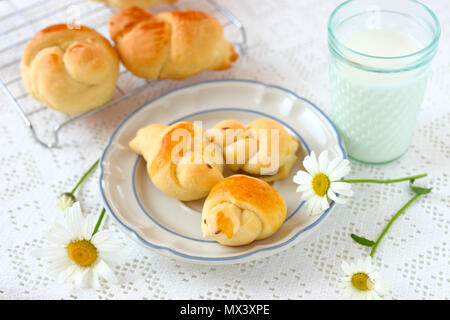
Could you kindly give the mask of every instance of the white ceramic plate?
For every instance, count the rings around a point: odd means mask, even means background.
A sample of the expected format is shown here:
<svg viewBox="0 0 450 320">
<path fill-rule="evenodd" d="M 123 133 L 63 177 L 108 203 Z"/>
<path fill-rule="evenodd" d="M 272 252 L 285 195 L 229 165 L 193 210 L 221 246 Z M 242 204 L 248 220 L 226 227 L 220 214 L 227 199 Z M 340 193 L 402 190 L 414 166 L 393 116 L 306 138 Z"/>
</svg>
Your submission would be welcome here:
<svg viewBox="0 0 450 320">
<path fill-rule="evenodd" d="M 239 263 L 271 255 L 285 249 L 301 240 L 318 227 L 321 221 L 333 210 L 334 204 L 322 215 L 311 217 L 305 213 L 294 183 L 291 178 L 301 166 L 301 158 L 291 172 L 291 176 L 272 185 L 285 197 L 288 211 L 287 217 L 281 228 L 272 237 L 239 247 L 227 247 L 202 237 L 201 232 L 201 215 L 202 201 L 183 202 L 170 198 L 154 187 L 146 172 L 146 162 L 129 149 L 128 143 L 135 135 L 138 129 L 152 123 L 160 123 L 171 124 L 182 120 L 189 121 L 202 121 L 203 128 L 207 129 L 223 119 L 235 119 L 247 124 L 256 118 L 269 117 L 278 121 L 302 142 L 304 148 L 309 152 L 314 150 L 318 153 L 325 149 L 329 150 L 331 156 L 346 156 L 340 137 L 334 125 L 320 109 L 310 102 L 283 88 L 247 80 L 218 80 L 199 83 L 170 91 L 148 102 L 131 113 L 114 131 L 103 153 L 101 160 L 100 189 L 106 208 L 126 233 L 143 245 L 164 255 L 191 262 L 212 264 Z"/>
</svg>

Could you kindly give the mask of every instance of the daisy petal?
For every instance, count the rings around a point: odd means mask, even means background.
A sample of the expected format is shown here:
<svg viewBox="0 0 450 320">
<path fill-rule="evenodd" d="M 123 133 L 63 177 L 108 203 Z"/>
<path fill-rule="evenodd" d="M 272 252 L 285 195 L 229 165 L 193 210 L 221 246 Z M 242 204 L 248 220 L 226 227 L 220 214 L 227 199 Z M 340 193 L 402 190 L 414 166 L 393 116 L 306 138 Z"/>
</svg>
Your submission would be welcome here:
<svg viewBox="0 0 450 320">
<path fill-rule="evenodd" d="M 116 283 L 118 282 L 118 279 L 110 268 L 103 260 L 99 260 L 99 261 L 96 267 L 95 266 L 95 271 L 98 275 L 99 277 L 104 279 L 109 282 Z"/>
<path fill-rule="evenodd" d="M 329 205 L 328 198 L 326 197 L 322 197 L 321 203 L 321 207 L 322 211 L 326 211 L 329 207 Z"/>
<path fill-rule="evenodd" d="M 307 200 L 306 204 L 305 202 L 306 210 L 307 214 L 311 215 L 312 213 L 313 208 L 315 200 L 315 198 L 310 198 L 312 199 Z"/>
<path fill-rule="evenodd" d="M 78 268 L 78 269 L 76 272 L 76 273 L 73 278 L 73 281 L 75 288 L 81 288 L 83 285 L 85 281 L 86 275 L 87 277 L 89 270 L 90 272 L 90 268 Z"/>
<path fill-rule="evenodd" d="M 305 157 L 303 164 L 304 168 L 313 176 L 319 172 L 319 168 L 315 153 L 313 150 L 310 155 Z"/>
<path fill-rule="evenodd" d="M 66 210 L 66 221 L 67 227 L 71 234 L 73 240 L 74 239 L 79 239 L 77 240 L 83 239 L 83 224 L 84 226 L 82 213 L 80 209 L 79 202 L 76 202 L 74 205 Z"/>
<path fill-rule="evenodd" d="M 311 215 L 318 215 L 322 213 L 323 213 L 322 206 L 322 198 L 317 197 L 314 199 L 315 201 Z"/>
<path fill-rule="evenodd" d="M 336 181 L 338 182 L 332 182 L 330 185 L 330 187 L 335 193 L 340 194 L 351 197 L 351 196 L 355 195 L 354 194 L 349 183 L 342 182 Z"/>
<path fill-rule="evenodd" d="M 96 217 L 92 216 L 87 216 L 84 220 L 83 226 L 82 230 L 83 230 L 81 235 L 83 239 L 90 239 L 94 230 Z"/>
<path fill-rule="evenodd" d="M 71 239 L 71 235 L 69 231 L 59 224 L 55 222 L 54 222 L 51 230 L 49 230 L 43 234 L 43 237 L 50 242 L 54 243 L 55 244 L 66 244 L 70 243 Z"/>
<path fill-rule="evenodd" d="M 77 269 L 78 269 L 76 265 L 72 264 L 73 265 L 68 266 L 65 270 L 59 273 L 57 277 L 57 282 L 62 283 L 66 282 L 73 274 L 75 274 Z"/>
<path fill-rule="evenodd" d="M 309 200 L 315 197 L 315 194 L 313 190 L 311 190 L 304 192 L 301 196 L 301 200 Z"/>
<path fill-rule="evenodd" d="M 296 192 L 304 192 L 308 190 L 311 190 L 311 185 L 300 185 L 296 190 Z"/>
<path fill-rule="evenodd" d="M 91 242 L 97 247 L 110 238 L 113 233 L 113 231 L 111 230 L 101 230 L 103 231 L 99 231 L 91 238 Z"/>
<path fill-rule="evenodd" d="M 326 172 L 329 162 L 328 151 L 326 150 L 320 153 L 318 161 L 319 167 L 319 171 L 322 172 Z"/>
<path fill-rule="evenodd" d="M 329 176 L 336 168 L 341 162 L 343 160 L 340 158 L 334 158 L 334 159 L 330 161 L 328 167 L 324 173 L 328 175 Z"/>
<path fill-rule="evenodd" d="M 312 180 L 312 176 L 308 173 L 304 171 L 300 170 L 299 170 L 293 178 L 293 182 L 302 185 L 310 185 Z"/>
<path fill-rule="evenodd" d="M 31 255 L 38 258 L 45 258 L 53 260 L 57 259 L 62 258 L 67 255 L 66 251 L 63 248 L 59 247 L 51 247 L 49 248 L 38 248 L 31 251 Z"/>
<path fill-rule="evenodd" d="M 358 272 L 362 272 L 366 271 L 366 269 L 365 260 L 360 259 L 359 258 L 356 264 L 356 265 Z"/>
<path fill-rule="evenodd" d="M 121 247 L 113 251 L 104 251 L 100 253 L 99 257 L 103 260 L 108 261 L 106 262 L 113 261 L 119 256 L 122 254 L 123 248 Z"/>
<path fill-rule="evenodd" d="M 91 279 L 91 285 L 94 289 L 98 290 L 102 288 L 101 287 L 98 275 L 96 272 L 92 272 Z"/>
<path fill-rule="evenodd" d="M 329 176 L 332 181 L 335 181 L 339 180 L 349 173 L 351 170 L 350 166 L 350 162 L 346 159 L 343 159 L 339 164 L 333 171 L 329 173 Z"/>
<path fill-rule="evenodd" d="M 49 267 L 50 272 L 54 274 L 63 272 L 68 268 L 73 265 L 75 265 L 73 263 L 67 255 L 66 257 L 56 260 L 52 261 L 52 262 Z"/>
<path fill-rule="evenodd" d="M 311 202 L 309 206 L 309 214 L 310 216 L 314 216 L 315 214 L 315 210 L 317 202 L 317 198 L 316 197 L 312 199 L 311 198 Z"/>
<path fill-rule="evenodd" d="M 337 197 L 337 196 L 330 188 L 327 193 L 327 195 L 330 199 L 339 204 L 343 204 L 347 202 L 348 199 L 341 197 Z"/>
<path fill-rule="evenodd" d="M 110 242 L 105 242 L 98 245 L 97 248 L 100 252 L 101 253 L 111 253 L 109 252 L 116 253 L 118 256 L 122 248 L 122 246 L 120 243 L 109 241 Z"/>
</svg>

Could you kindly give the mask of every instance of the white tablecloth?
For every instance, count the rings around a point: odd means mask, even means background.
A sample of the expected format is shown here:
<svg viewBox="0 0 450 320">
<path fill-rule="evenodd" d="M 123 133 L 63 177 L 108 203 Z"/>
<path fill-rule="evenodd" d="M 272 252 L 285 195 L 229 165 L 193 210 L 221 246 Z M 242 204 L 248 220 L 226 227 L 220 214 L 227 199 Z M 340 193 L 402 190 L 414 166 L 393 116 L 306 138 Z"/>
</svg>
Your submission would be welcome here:
<svg viewBox="0 0 450 320">
<path fill-rule="evenodd" d="M 391 217 L 411 196 L 407 184 L 377 185 L 354 185 L 355 196 L 348 204 L 338 206 L 312 236 L 283 252 L 264 259 L 236 265 L 216 266 L 185 264 L 150 251 L 126 237 L 109 217 L 105 226 L 114 229 L 126 248 L 124 254 L 112 267 L 121 282 L 117 285 L 107 285 L 102 290 L 86 289 L 73 290 L 70 286 L 57 284 L 47 272 L 45 262 L 29 255 L 32 249 L 48 245 L 42 239 L 42 232 L 50 227 L 50 223 L 59 212 L 54 209 L 55 200 L 60 193 L 71 189 L 86 169 L 99 157 L 110 134 L 124 117 L 147 100 L 173 88 L 207 79 L 222 78 L 246 78 L 283 86 L 314 102 L 328 114 L 330 109 L 328 85 L 327 34 L 326 27 L 328 16 L 341 0 L 318 1 L 314 0 L 230 0 L 218 0 L 221 4 L 233 12 L 247 28 L 249 53 L 229 70 L 222 72 L 207 72 L 183 81 L 160 81 L 139 94 L 62 130 L 60 148 L 47 149 L 36 143 L 5 95 L 0 93 L 0 299 L 282 299 L 341 299 L 337 285 L 342 275 L 341 264 L 343 260 L 350 262 L 368 255 L 370 249 L 358 245 L 349 237 L 351 232 L 375 239 Z M 433 188 L 432 193 L 420 199 L 398 219 L 382 242 L 375 256 L 374 262 L 382 277 L 393 289 L 388 299 L 448 299 L 450 295 L 450 214 L 450 38 L 450 2 L 446 0 L 427 0 L 427 4 L 438 16 L 442 25 L 441 46 L 434 61 L 427 91 L 412 145 L 407 153 L 399 160 L 385 166 L 370 166 L 353 163 L 350 178 L 379 178 L 398 177 L 426 172 L 430 175 L 422 183 Z M 35 28 L 62 21 L 68 10 L 52 14 L 51 10 L 69 1 L 52 0 L 25 13 Z M 80 188 L 77 194 L 87 214 L 98 214 L 102 207 L 98 186 L 98 169 Z M 82 23 L 96 27 L 106 35 L 106 28 L 99 24 L 100 18 L 82 14 L 101 4 L 84 0 L 79 5 Z M 5 14 L 13 10 L 12 6 L 25 7 L 36 1 L 4 1 L 0 4 Z M 19 40 L 23 33 L 16 31 L 8 36 Z M 136 78 L 121 79 L 120 85 L 125 86 Z M 7 30 L 11 24 L 1 22 L 2 28 Z"/>
</svg>

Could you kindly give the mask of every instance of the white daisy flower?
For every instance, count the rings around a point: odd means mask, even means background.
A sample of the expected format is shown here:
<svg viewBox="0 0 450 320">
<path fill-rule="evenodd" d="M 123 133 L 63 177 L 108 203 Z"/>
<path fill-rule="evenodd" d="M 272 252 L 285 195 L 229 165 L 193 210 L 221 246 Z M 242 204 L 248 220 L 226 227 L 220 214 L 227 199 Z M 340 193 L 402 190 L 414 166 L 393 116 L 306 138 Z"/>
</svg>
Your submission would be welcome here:
<svg viewBox="0 0 450 320">
<path fill-rule="evenodd" d="M 316 215 L 322 213 L 330 207 L 329 199 L 338 203 L 344 203 L 348 200 L 340 195 L 351 197 L 354 193 L 351 189 L 350 184 L 338 181 L 350 172 L 350 163 L 347 159 L 337 158 L 330 161 L 328 155 L 328 151 L 324 151 L 319 155 L 319 159 L 317 160 L 314 150 L 310 155 L 305 157 L 302 164 L 307 171 L 299 170 L 292 180 L 299 185 L 296 191 L 302 193 L 301 199 L 306 201 L 306 206 L 307 212 L 311 215 Z"/>
<path fill-rule="evenodd" d="M 55 222 L 53 227 L 45 234 L 45 238 L 55 246 L 47 248 L 37 249 L 32 252 L 35 257 L 47 259 L 50 263 L 49 270 L 51 274 L 56 274 L 58 282 L 67 282 L 72 284 L 75 288 L 84 287 L 92 287 L 99 289 L 101 279 L 114 283 L 118 282 L 116 277 L 106 262 L 108 260 L 113 260 L 117 257 L 121 247 L 118 243 L 111 240 L 112 231 L 108 230 L 100 231 L 92 235 L 95 225 L 95 217 L 84 217 L 78 201 L 66 210 L 65 219 L 65 226 Z"/>
<path fill-rule="evenodd" d="M 77 201 L 75 197 L 72 193 L 68 192 L 65 192 L 59 196 L 56 204 L 56 208 L 62 211 L 66 211 L 66 209 L 70 207 Z"/>
<path fill-rule="evenodd" d="M 357 264 L 348 264 L 346 261 L 342 262 L 342 268 L 345 274 L 341 281 L 340 286 L 344 295 L 349 298 L 360 300 L 379 299 L 389 291 L 387 284 L 382 281 L 372 265 L 372 261 L 370 255 L 364 260 L 358 260 Z"/>
</svg>

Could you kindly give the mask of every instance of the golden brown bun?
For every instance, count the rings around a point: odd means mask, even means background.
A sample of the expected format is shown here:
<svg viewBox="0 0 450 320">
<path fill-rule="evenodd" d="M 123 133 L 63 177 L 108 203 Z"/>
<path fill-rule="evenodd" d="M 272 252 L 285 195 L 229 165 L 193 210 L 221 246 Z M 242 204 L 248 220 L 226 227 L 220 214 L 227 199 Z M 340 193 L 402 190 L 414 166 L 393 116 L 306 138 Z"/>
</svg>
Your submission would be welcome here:
<svg viewBox="0 0 450 320">
<path fill-rule="evenodd" d="M 279 122 L 268 118 L 261 118 L 252 122 L 246 127 L 238 121 L 234 120 L 225 120 L 215 125 L 213 129 L 209 130 L 208 134 L 211 140 L 221 145 L 224 152 L 225 163 L 234 171 L 241 170 L 249 174 L 269 182 L 283 179 L 287 177 L 292 167 L 298 159 L 296 153 L 300 145 L 297 139 L 290 134 Z M 279 134 L 274 136 L 274 142 L 278 142 L 278 150 L 272 143 L 271 135 L 272 131 Z"/>
<path fill-rule="evenodd" d="M 215 240 L 224 245 L 231 246 L 236 246 L 248 244 L 256 240 L 264 239 L 272 235 L 280 228 L 286 217 L 286 204 L 281 194 L 267 183 L 259 179 L 243 175 L 235 175 L 226 178 L 214 186 L 205 201 L 202 213 L 202 225 L 201 225 L 203 236 Z"/>
<path fill-rule="evenodd" d="M 21 60 L 21 73 L 27 90 L 31 96 L 53 109 L 70 114 L 77 113 L 93 109 L 102 105 L 110 99 L 116 85 L 119 69 L 119 59 L 116 51 L 111 45 L 108 40 L 94 30 L 84 26 L 74 29 L 69 28 L 66 24 L 60 24 L 47 27 L 36 34 L 30 41 L 26 47 Z"/>
<path fill-rule="evenodd" d="M 143 7 L 150 6 L 151 6 L 157 3 L 164 2 L 174 2 L 177 0 L 94 0 L 96 1 L 105 2 L 112 6 L 117 7 L 139 6 Z"/>
<path fill-rule="evenodd" d="M 204 198 L 215 184 L 223 179 L 223 162 L 221 149 L 214 149 L 214 144 L 207 140 L 204 130 L 197 126 L 202 140 L 201 149 L 197 150 L 194 144 L 194 124 L 187 122 L 181 122 L 170 126 L 159 124 L 153 124 L 138 130 L 136 137 L 129 143 L 130 149 L 143 156 L 147 163 L 147 171 L 154 185 L 160 190 L 169 196 L 180 200 L 187 201 Z M 187 146 L 181 152 L 182 142 Z"/>
<path fill-rule="evenodd" d="M 140 77 L 150 79 L 158 78 L 183 79 L 205 70 L 218 70 L 230 68 L 232 61 L 236 60 L 238 56 L 231 44 L 223 38 L 223 27 L 215 18 L 201 11 L 188 10 L 165 12 L 155 15 L 142 8 L 134 6 L 121 10 L 111 17 L 109 21 L 109 31 L 112 39 L 115 43 L 123 64 L 134 74 Z"/>
</svg>

